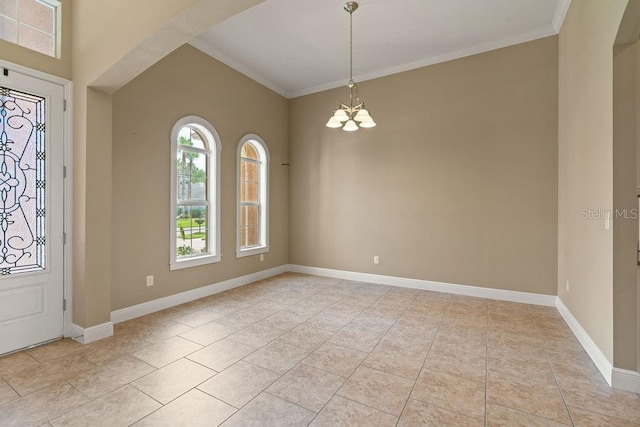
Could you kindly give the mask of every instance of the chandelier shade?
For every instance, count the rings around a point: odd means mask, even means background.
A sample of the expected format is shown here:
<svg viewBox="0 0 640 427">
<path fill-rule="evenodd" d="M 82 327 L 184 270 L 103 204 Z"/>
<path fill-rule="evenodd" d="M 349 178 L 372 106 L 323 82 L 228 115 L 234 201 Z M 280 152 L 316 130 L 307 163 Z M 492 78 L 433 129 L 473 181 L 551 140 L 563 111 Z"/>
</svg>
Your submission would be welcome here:
<svg viewBox="0 0 640 427">
<path fill-rule="evenodd" d="M 353 79 L 353 14 L 358 8 L 358 3 L 354 1 L 350 1 L 345 4 L 344 9 L 350 14 L 350 69 L 349 80 L 347 86 L 350 92 L 349 104 L 340 103 L 326 124 L 330 128 L 341 128 L 345 131 L 351 132 L 363 128 L 371 128 L 377 125 L 366 108 L 364 103 L 360 99 L 357 84 Z"/>
<path fill-rule="evenodd" d="M 355 121 L 351 119 L 349 119 L 345 124 L 343 128 L 344 131 L 355 131 L 359 128 Z"/>
<path fill-rule="evenodd" d="M 341 122 L 346 122 L 350 118 L 348 114 L 342 109 L 340 108 L 336 110 L 333 116 L 333 118 Z"/>
<path fill-rule="evenodd" d="M 369 119 L 371 120 L 363 121 L 360 123 L 360 127 L 365 128 L 371 128 L 376 126 L 376 123 L 372 120 L 374 119 Z"/>
<path fill-rule="evenodd" d="M 354 120 L 362 122 L 362 121 L 367 119 L 371 119 L 371 118 L 367 110 L 363 108 L 364 109 L 360 109 L 356 114 L 354 118 Z"/>
<path fill-rule="evenodd" d="M 342 122 L 336 119 L 335 116 L 332 116 L 327 123 L 326 126 L 330 128 L 338 128 L 342 127 Z"/>
</svg>

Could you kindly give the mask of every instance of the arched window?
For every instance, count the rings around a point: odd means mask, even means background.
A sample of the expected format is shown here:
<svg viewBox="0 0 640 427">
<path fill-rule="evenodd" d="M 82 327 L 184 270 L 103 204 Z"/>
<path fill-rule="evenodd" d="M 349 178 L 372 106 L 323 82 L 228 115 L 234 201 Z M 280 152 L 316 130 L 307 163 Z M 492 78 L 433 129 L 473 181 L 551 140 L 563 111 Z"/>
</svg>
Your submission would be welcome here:
<svg viewBox="0 0 640 427">
<path fill-rule="evenodd" d="M 238 199 L 237 212 L 237 241 L 236 256 L 241 257 L 268 252 L 268 179 L 269 153 L 265 143 L 258 135 L 250 134 L 242 138 L 239 143 L 237 156 L 238 160 L 237 195 Z"/>
<path fill-rule="evenodd" d="M 220 261 L 219 204 L 219 168 L 221 146 L 219 136 L 212 125 L 200 117 L 190 116 L 180 120 L 174 125 L 171 136 L 172 151 L 171 172 L 172 179 L 171 183 L 170 236 L 171 248 L 170 269 L 173 270 Z"/>
</svg>

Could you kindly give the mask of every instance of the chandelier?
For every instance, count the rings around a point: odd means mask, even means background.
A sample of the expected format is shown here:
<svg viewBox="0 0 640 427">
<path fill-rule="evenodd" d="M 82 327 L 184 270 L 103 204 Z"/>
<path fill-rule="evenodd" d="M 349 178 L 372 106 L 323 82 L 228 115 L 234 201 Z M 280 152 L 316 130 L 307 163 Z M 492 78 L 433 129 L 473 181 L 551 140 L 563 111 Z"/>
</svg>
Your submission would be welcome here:
<svg viewBox="0 0 640 427">
<path fill-rule="evenodd" d="M 326 126 L 330 128 L 341 128 L 345 131 L 355 131 L 361 128 L 371 128 L 376 126 L 376 124 L 370 115 L 363 102 L 360 101 L 357 84 L 353 79 L 353 24 L 352 20 L 353 14 L 358 8 L 358 3 L 354 1 L 348 1 L 344 7 L 350 16 L 350 69 L 349 80 L 347 86 L 350 92 L 349 104 L 340 103 L 327 123 Z"/>
</svg>

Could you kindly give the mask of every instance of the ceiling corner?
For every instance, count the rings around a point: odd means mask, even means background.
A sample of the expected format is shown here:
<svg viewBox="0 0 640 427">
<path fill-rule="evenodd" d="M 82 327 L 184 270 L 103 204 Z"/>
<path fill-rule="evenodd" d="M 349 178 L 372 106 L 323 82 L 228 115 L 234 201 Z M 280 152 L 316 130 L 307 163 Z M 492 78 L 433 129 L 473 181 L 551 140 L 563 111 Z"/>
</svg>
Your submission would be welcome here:
<svg viewBox="0 0 640 427">
<path fill-rule="evenodd" d="M 288 99 L 292 98 L 292 94 L 252 70 L 213 48 L 207 43 L 195 38 L 189 42 L 190 45 L 237 71 L 260 84 Z"/>
<path fill-rule="evenodd" d="M 555 29 L 556 33 L 560 32 L 564 19 L 567 13 L 571 3 L 571 0 L 560 0 L 553 19 L 552 24 L 553 28 Z"/>
</svg>

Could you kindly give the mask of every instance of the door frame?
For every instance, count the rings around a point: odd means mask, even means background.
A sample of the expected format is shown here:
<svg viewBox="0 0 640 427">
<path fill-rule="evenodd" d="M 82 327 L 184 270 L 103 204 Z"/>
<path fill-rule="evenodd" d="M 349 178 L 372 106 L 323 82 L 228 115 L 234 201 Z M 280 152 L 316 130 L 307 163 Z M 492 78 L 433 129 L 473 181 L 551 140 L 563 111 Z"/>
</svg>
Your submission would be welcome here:
<svg viewBox="0 0 640 427">
<path fill-rule="evenodd" d="M 640 373 L 640 278 L 640 274 L 638 270 L 640 270 L 640 237 L 639 235 L 638 245 L 636 255 L 637 264 L 636 273 L 636 341 L 636 367 L 635 371 Z M 640 202 L 640 186 L 636 186 L 636 195 L 639 202 Z M 639 211 L 635 213 L 640 216 L 640 207 Z M 640 217 L 638 217 L 637 222 L 640 221 Z M 638 141 L 635 142 L 638 148 Z M 637 175 L 640 171 L 636 171 Z"/>
<path fill-rule="evenodd" d="M 4 68 L 35 78 L 62 86 L 64 90 L 65 107 L 63 113 L 63 164 L 66 169 L 66 176 L 63 183 L 63 229 L 66 239 L 63 249 L 63 297 L 66 305 L 63 315 L 63 329 L 64 337 L 74 337 L 78 334 L 73 323 L 73 225 L 72 219 L 73 215 L 73 91 L 73 84 L 70 80 L 0 59 L 0 68 Z"/>
</svg>

